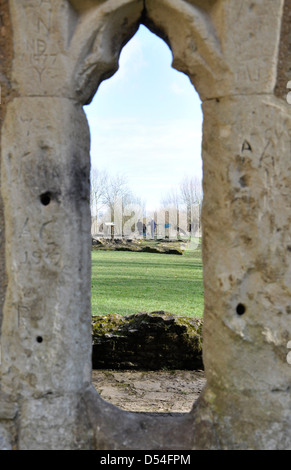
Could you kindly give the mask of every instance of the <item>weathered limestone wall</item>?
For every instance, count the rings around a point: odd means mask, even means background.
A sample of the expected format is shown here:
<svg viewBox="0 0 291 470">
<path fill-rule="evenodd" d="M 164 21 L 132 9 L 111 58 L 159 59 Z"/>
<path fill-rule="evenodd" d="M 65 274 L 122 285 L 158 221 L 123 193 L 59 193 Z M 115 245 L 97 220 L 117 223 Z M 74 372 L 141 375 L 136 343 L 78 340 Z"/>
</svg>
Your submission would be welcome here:
<svg viewBox="0 0 291 470">
<path fill-rule="evenodd" d="M 285 98 L 286 94 L 286 85 L 291 79 L 291 0 L 285 0 L 284 5 L 282 19 L 279 51 L 277 71 L 277 81 L 275 89 L 275 95 L 281 98 Z"/>
<path fill-rule="evenodd" d="M 1 258 L 6 263 L 0 267 L 1 297 L 5 296 L 1 318 L 0 448 L 41 449 L 290 449 L 291 425 L 291 370 L 286 358 L 291 337 L 290 255 L 291 109 L 286 100 L 287 82 L 290 77 L 290 0 L 276 0 L 78 0 L 11 0 L 0 2 L 5 41 L 0 40 L 0 80 L 7 99 L 1 107 L 1 193 L 4 209 L 3 216 L 0 202 Z M 168 42 L 173 52 L 173 66 L 187 74 L 203 100 L 204 121 L 203 130 L 203 247 L 205 290 L 203 349 L 207 386 L 190 414 L 183 418 L 160 419 L 132 415 L 102 401 L 91 384 L 90 254 L 89 171 L 89 131 L 82 105 L 90 102 L 102 80 L 109 77 L 117 70 L 120 50 L 136 31 L 141 22 Z"/>
<path fill-rule="evenodd" d="M 0 79 L 1 88 L 0 99 L 1 103 L 0 108 L 0 132 L 2 126 L 6 110 L 6 106 L 11 98 L 11 71 L 13 51 L 12 42 L 12 35 L 10 17 L 9 6 L 7 0 L 1 0 L 0 5 L 0 73 L 1 81 Z M 5 259 L 5 226 L 3 210 L 3 203 L 0 190 L 0 330 L 1 332 L 2 315 L 6 284 Z M 1 173 L 1 161 L 0 163 L 0 175 Z"/>
</svg>

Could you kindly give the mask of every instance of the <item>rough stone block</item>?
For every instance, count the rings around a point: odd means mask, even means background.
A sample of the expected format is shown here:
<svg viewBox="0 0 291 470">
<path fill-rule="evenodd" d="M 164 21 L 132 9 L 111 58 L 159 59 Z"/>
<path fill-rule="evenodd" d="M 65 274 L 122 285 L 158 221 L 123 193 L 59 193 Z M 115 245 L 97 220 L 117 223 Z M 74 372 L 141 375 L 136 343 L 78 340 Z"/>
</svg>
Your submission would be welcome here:
<svg viewBox="0 0 291 470">
<path fill-rule="evenodd" d="M 140 313 L 127 316 L 116 315 L 96 316 L 92 317 L 93 333 L 93 369 L 136 369 L 147 370 L 174 369 L 184 369 L 193 370 L 203 368 L 202 351 L 202 319 L 178 317 L 166 312 L 162 312 Z"/>
</svg>

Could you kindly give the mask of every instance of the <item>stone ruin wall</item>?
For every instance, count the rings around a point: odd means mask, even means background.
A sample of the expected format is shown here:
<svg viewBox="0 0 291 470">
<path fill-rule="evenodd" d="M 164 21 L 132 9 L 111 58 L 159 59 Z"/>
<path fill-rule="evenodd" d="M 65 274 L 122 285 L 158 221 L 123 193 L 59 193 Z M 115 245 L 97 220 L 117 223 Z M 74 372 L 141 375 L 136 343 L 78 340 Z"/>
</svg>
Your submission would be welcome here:
<svg viewBox="0 0 291 470">
<path fill-rule="evenodd" d="M 286 99 L 288 82 L 291 78 L 291 1 L 286 0 L 0 0 L 1 168 L 0 225 L 0 318 L 1 322 L 0 449 L 290 449 L 291 425 L 291 367 L 287 360 L 287 345 L 291 338 L 291 234 L 290 230 L 291 184 L 291 108 Z M 204 361 L 207 385 L 190 413 L 183 417 L 162 419 L 133 415 L 103 401 L 91 384 L 89 155 L 90 142 L 88 125 L 82 107 L 90 102 L 102 80 L 111 76 L 117 69 L 120 50 L 136 31 L 141 22 L 164 39 L 173 50 L 173 67 L 188 74 L 203 101 L 203 254 L 205 294 L 204 332 Z"/>
</svg>

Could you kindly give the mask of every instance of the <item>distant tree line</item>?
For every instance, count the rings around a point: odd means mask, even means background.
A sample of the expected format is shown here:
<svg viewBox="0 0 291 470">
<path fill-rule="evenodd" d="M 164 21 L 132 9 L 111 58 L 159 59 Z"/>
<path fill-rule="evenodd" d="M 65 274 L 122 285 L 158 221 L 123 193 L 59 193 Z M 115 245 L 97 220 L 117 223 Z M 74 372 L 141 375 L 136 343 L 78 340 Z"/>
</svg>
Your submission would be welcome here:
<svg viewBox="0 0 291 470">
<path fill-rule="evenodd" d="M 91 174 L 91 230 L 92 234 L 97 234 L 104 233 L 105 223 L 108 233 L 111 225 L 111 234 L 113 234 L 112 227 L 115 226 L 115 232 L 122 235 L 128 232 L 128 226 L 132 227 L 132 232 L 141 232 L 139 225 L 142 223 L 144 227 L 149 224 L 145 212 L 145 202 L 133 193 L 126 177 L 119 174 L 113 175 L 104 170 L 99 170 L 92 167 Z M 191 177 L 185 176 L 177 188 L 173 188 L 163 197 L 161 201 L 157 201 L 157 209 L 151 214 L 151 218 L 155 218 L 155 227 L 166 229 L 166 234 L 170 226 L 179 232 L 182 225 L 186 231 L 195 233 L 200 231 L 200 214 L 203 195 L 201 180 L 195 176 Z"/>
<path fill-rule="evenodd" d="M 182 180 L 177 188 L 173 188 L 163 197 L 161 202 L 164 209 L 172 210 L 175 208 L 177 215 L 177 226 L 182 225 L 181 220 L 186 214 L 187 222 L 187 230 L 194 233 L 201 231 L 201 210 L 203 197 L 202 180 L 196 176 L 185 176 Z"/>
<path fill-rule="evenodd" d="M 123 207 L 131 205 L 139 206 L 144 208 L 144 202 L 131 191 L 127 178 L 123 175 L 119 174 L 112 175 L 105 170 L 99 170 L 95 168 L 91 168 L 91 175 L 90 201 L 91 211 L 91 231 L 99 232 L 98 219 L 104 219 L 104 215 L 106 216 L 108 222 L 114 222 L 114 213 L 116 213 L 116 204 L 122 202 Z"/>
</svg>

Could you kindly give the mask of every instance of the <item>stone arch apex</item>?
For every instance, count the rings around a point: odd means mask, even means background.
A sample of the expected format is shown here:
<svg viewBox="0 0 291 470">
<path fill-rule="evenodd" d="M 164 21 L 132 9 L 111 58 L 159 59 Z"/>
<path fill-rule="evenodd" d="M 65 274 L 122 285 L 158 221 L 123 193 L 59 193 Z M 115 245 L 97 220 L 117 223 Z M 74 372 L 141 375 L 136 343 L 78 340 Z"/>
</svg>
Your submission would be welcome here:
<svg viewBox="0 0 291 470">
<path fill-rule="evenodd" d="M 140 24 L 144 24 L 148 29 L 166 42 L 173 54 L 172 67 L 187 74 L 202 98 L 212 93 L 219 75 L 224 74 L 227 68 L 224 62 L 220 45 L 216 32 L 208 11 L 202 8 L 200 0 L 192 2 L 181 0 L 163 0 L 158 3 L 151 0 L 122 0 L 117 3 L 109 0 L 87 10 L 78 12 L 79 16 L 76 28 L 70 43 L 70 51 L 74 61 L 72 83 L 73 92 L 76 99 L 84 105 L 90 103 L 102 80 L 109 78 L 118 70 L 118 62 L 121 50 L 137 31 Z M 218 0 L 209 0 L 205 5 L 210 9 Z"/>
</svg>

